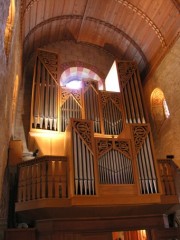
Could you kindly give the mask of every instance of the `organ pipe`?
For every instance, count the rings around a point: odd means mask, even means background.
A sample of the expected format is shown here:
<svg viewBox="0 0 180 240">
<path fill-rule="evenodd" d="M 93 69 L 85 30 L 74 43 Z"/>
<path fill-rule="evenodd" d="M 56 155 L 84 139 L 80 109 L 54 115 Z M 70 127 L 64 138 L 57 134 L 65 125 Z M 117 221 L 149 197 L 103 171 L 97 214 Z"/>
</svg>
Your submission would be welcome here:
<svg viewBox="0 0 180 240">
<path fill-rule="evenodd" d="M 75 130 L 73 130 L 73 153 L 74 171 L 75 191 L 75 195 L 93 195 L 95 194 L 95 190 L 94 171 L 94 158 L 92 154 L 86 145 Z"/>
<path fill-rule="evenodd" d="M 34 80 L 35 81 L 34 86 L 34 90 L 33 110 L 34 128 L 38 128 L 43 129 L 43 128 L 53 130 L 57 130 L 57 101 L 58 87 L 48 71 L 41 61 L 37 58 L 36 68 Z"/>
<path fill-rule="evenodd" d="M 61 107 L 61 131 L 64 132 L 68 123 L 69 123 L 70 118 L 82 119 L 82 111 L 80 106 L 77 102 L 75 98 L 70 94 L 69 95 L 69 96 L 64 102 Z"/>
<path fill-rule="evenodd" d="M 99 133 L 101 133 L 100 121 L 100 117 L 99 102 L 97 90 L 96 90 L 90 85 L 89 87 L 84 94 L 85 110 L 86 119 L 88 120 L 92 120 L 94 124 L 94 132 Z"/>
<path fill-rule="evenodd" d="M 141 193 L 146 194 L 158 193 L 157 180 L 154 164 L 153 160 L 152 151 L 149 140 L 149 136 L 147 136 L 147 137 L 139 152 L 137 156 L 139 172 L 140 179 Z"/>
<path fill-rule="evenodd" d="M 105 134 L 116 135 L 120 134 L 120 131 L 121 133 L 123 128 L 122 121 L 122 115 L 120 110 L 113 104 L 111 100 L 110 99 L 104 107 L 103 110 L 104 128 Z"/>
<path fill-rule="evenodd" d="M 111 150 L 109 151 L 101 157 L 99 158 L 98 163 L 100 179 L 100 183 L 105 184 L 133 184 L 134 180 L 133 181 L 133 176 L 132 163 L 130 159 L 129 159 L 121 153 L 116 150 Z"/>
<path fill-rule="evenodd" d="M 34 125 L 36 129 L 37 125 L 38 123 L 39 125 L 39 103 L 40 99 L 39 101 L 40 89 L 40 76 L 41 64 L 38 60 L 37 63 L 36 71 L 35 82 L 35 91 L 34 89 L 35 93 L 34 108 Z"/>
<path fill-rule="evenodd" d="M 131 76 L 124 86 L 122 86 L 122 90 L 124 101 L 126 113 L 126 122 L 131 124 L 132 123 L 145 123 L 145 115 L 142 97 L 141 88 L 139 81 L 139 76 L 137 70 L 134 70 Z"/>
</svg>

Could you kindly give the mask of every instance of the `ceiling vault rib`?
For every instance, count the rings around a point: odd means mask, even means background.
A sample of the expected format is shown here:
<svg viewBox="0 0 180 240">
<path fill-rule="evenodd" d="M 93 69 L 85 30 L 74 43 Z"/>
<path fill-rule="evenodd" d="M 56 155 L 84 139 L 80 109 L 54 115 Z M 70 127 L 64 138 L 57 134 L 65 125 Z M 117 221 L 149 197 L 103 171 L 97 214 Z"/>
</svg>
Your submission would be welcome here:
<svg viewBox="0 0 180 240">
<path fill-rule="evenodd" d="M 46 19 L 48 20 L 43 21 L 38 24 L 28 32 L 28 33 L 24 39 L 24 43 L 26 42 L 32 33 L 33 33 L 39 28 L 45 25 L 54 21 L 62 20 L 67 19 L 82 19 L 82 16 L 80 15 L 60 15 L 62 16 L 57 16 L 52 18 Z"/>
<path fill-rule="evenodd" d="M 146 57 L 145 56 L 145 55 L 141 49 L 135 41 L 128 35 L 123 31 L 121 29 L 117 28 L 109 23 L 105 22 L 101 20 L 90 17 L 86 17 L 86 20 L 89 21 L 93 21 L 98 23 L 99 24 L 106 26 L 106 27 L 111 29 L 120 34 L 130 42 L 139 53 L 141 56 L 146 66 L 147 65 L 148 67 L 148 62 Z M 27 41 L 31 34 L 32 34 L 38 29 L 43 26 L 52 22 L 55 21 L 66 19 L 82 19 L 82 16 L 80 15 L 62 15 L 64 16 L 59 16 L 48 19 L 40 23 L 33 28 L 31 30 L 26 36 L 24 40 L 24 46 L 26 41 Z"/>
<path fill-rule="evenodd" d="M 84 21 L 86 17 L 87 13 L 87 11 L 89 4 L 89 0 L 87 0 L 86 5 L 84 11 L 83 17 L 81 23 L 77 36 L 77 42 L 78 42 L 82 27 L 83 27 Z"/>
<path fill-rule="evenodd" d="M 106 27 L 111 29 L 120 34 L 128 40 L 137 50 L 140 54 L 145 64 L 148 64 L 147 58 L 145 56 L 143 52 L 136 42 L 127 34 L 125 32 L 118 28 L 113 25 L 110 24 L 110 23 L 102 21 L 103 20 L 96 19 L 91 17 L 87 17 L 86 20 L 88 21 L 92 21 L 97 22 L 97 23 L 105 26 Z"/>
<path fill-rule="evenodd" d="M 138 15 L 143 19 L 144 19 L 144 21 L 148 23 L 148 24 L 153 30 L 158 37 L 160 41 L 163 48 L 167 47 L 166 40 L 165 42 L 165 38 L 162 34 L 160 30 L 152 20 L 148 17 L 146 13 L 145 13 L 140 9 L 135 6 L 129 2 L 125 0 L 114 0 L 117 2 L 128 8 L 134 12 Z"/>
<path fill-rule="evenodd" d="M 34 4 L 35 3 L 39 1 L 40 0 L 31 0 L 27 5 L 23 12 L 23 18 L 25 14 L 25 13 L 30 10 L 30 9 Z M 22 0 L 22 1 L 23 1 L 24 0 Z"/>
</svg>

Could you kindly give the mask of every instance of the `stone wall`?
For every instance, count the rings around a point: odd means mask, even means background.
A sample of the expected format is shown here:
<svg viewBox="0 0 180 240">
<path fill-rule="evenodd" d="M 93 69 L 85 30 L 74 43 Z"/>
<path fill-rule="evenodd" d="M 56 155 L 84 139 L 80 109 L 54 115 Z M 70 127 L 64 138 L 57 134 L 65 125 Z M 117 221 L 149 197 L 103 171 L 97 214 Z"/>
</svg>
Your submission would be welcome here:
<svg viewBox="0 0 180 240">
<path fill-rule="evenodd" d="M 15 117 L 15 108 L 18 95 L 18 90 L 20 85 L 21 77 L 21 46 L 19 17 L 20 11 L 20 0 L 15 1 L 16 5 L 16 12 L 14 22 L 14 26 L 12 30 L 12 35 L 9 54 L 8 57 L 5 52 L 4 41 L 4 37 L 9 8 L 10 0 L 0 0 L 0 113 L 0 145 L 1 147 L 0 156 L 0 215 L 0 230 L 2 225 L 1 224 L 6 222 L 7 214 L 5 202 L 7 203 L 7 191 L 2 191 L 3 187 L 3 181 L 5 182 L 8 180 L 4 180 L 8 157 L 8 149 L 10 138 L 13 138 L 13 129 Z M 15 82 L 18 82 L 17 86 L 16 91 L 14 89 Z M 0 231 L 0 240 L 1 238 L 1 229 Z"/>
<path fill-rule="evenodd" d="M 180 139 L 180 77 L 180 38 L 170 50 L 166 57 L 163 60 L 159 66 L 156 70 L 154 74 L 149 77 L 144 86 L 144 92 L 146 103 L 153 132 L 154 139 L 155 143 L 155 147 L 157 158 L 164 158 L 168 155 L 171 154 L 175 156 L 175 161 L 180 167 L 180 149 L 179 145 Z M 170 113 L 170 118 L 166 119 L 161 128 L 158 134 L 155 127 L 154 121 L 152 117 L 150 103 L 150 97 L 152 92 L 155 88 L 159 88 L 163 91 Z"/>
</svg>

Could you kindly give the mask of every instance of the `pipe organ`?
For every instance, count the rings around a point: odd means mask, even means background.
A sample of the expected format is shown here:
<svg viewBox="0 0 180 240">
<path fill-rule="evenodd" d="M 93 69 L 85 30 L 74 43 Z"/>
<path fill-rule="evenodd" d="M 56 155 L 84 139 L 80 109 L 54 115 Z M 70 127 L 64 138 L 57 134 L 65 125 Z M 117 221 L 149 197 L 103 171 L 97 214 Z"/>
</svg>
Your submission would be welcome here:
<svg viewBox="0 0 180 240">
<path fill-rule="evenodd" d="M 50 53 L 45 53 L 41 50 L 38 55 L 34 73 L 32 107 L 32 117 L 31 122 L 32 130 L 38 129 L 43 129 L 54 130 L 58 132 L 65 133 L 66 151 L 69 163 L 69 181 L 73 184 L 70 188 L 70 195 L 98 195 L 98 186 L 105 185 L 120 185 L 137 185 L 137 191 L 141 194 L 154 194 L 159 193 L 158 180 L 156 169 L 156 164 L 153 151 L 153 146 L 150 128 L 145 112 L 139 74 L 136 64 L 131 62 L 117 62 L 117 67 L 119 79 L 120 92 L 110 92 L 98 90 L 98 82 L 91 79 L 86 79 L 82 80 L 82 89 L 69 89 L 65 87 L 61 87 L 57 82 L 57 65 L 58 61 L 57 56 Z"/>
</svg>

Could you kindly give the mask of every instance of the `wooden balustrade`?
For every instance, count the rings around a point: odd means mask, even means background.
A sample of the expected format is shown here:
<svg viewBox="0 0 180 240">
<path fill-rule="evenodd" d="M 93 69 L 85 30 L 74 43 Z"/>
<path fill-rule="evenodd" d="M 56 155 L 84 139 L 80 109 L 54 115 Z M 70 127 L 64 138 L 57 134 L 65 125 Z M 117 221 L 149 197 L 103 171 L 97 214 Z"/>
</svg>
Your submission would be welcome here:
<svg viewBox="0 0 180 240">
<path fill-rule="evenodd" d="M 66 158 L 58 156 L 44 156 L 25 162 L 18 164 L 18 192 L 17 201 L 20 202 L 31 201 L 29 200 L 48 198 L 66 198 L 67 196 L 66 170 Z"/>
<path fill-rule="evenodd" d="M 170 159 L 165 159 L 161 160 L 158 160 L 158 161 L 160 176 L 161 181 L 164 195 L 176 195 L 175 183 L 174 178 L 175 169 L 174 162 Z"/>
</svg>

